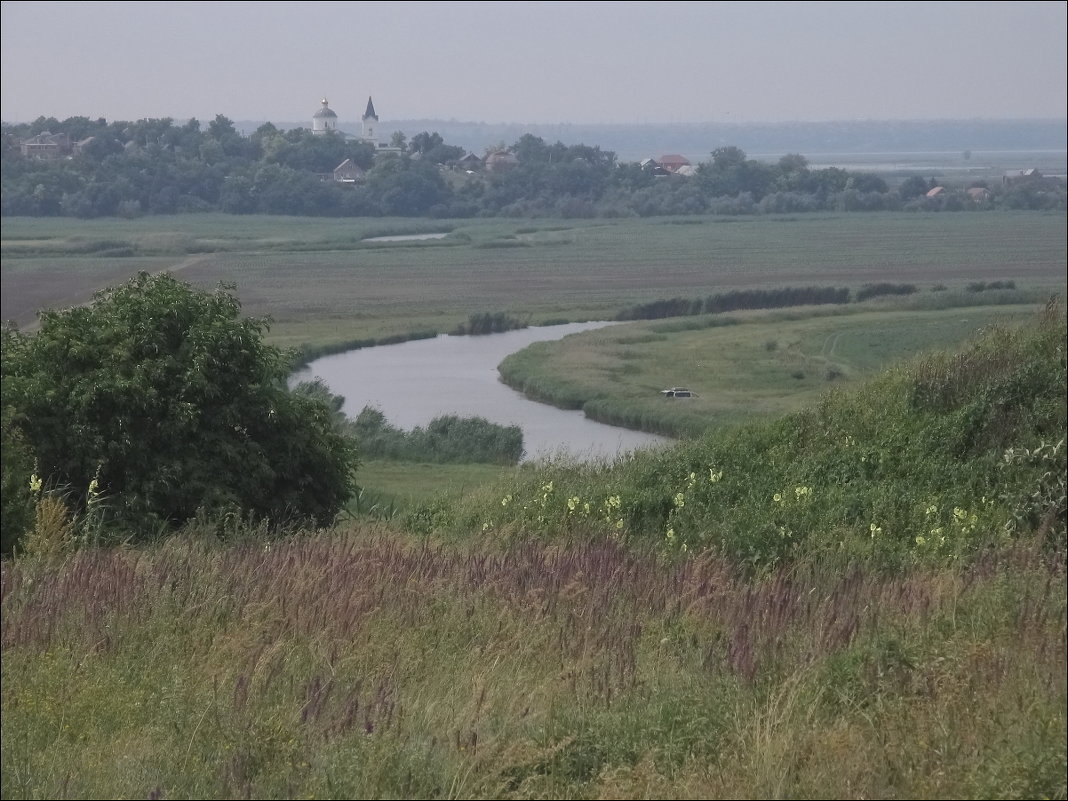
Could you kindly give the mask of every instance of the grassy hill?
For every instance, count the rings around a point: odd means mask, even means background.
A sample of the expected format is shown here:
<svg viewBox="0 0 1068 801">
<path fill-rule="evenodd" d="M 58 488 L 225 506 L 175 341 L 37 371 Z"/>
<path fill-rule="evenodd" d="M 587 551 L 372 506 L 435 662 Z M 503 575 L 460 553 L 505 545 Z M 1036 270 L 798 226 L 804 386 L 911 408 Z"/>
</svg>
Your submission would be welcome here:
<svg viewBox="0 0 1068 801">
<path fill-rule="evenodd" d="M 1065 549 L 1066 328 L 1062 308 L 1052 304 L 1040 318 L 1019 327 L 993 328 L 958 352 L 929 355 L 776 420 L 724 429 L 669 449 L 595 466 L 547 462 L 510 472 L 500 482 L 424 503 L 390 523 L 359 521 L 318 532 L 273 532 L 232 521 L 201 521 L 152 546 L 24 556 L 2 564 L 3 725 L 0 731 L 0 776 L 9 797 L 693 797 L 1065 797 L 1068 751 Z M 47 520 L 40 519 L 36 537 L 47 545 Z"/>
</svg>

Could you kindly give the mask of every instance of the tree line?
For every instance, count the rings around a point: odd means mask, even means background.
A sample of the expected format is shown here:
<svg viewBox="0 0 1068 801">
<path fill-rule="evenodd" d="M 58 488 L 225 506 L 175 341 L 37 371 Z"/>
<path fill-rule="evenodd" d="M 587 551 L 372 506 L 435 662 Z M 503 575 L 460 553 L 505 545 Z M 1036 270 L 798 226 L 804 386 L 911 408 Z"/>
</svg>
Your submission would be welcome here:
<svg viewBox="0 0 1068 801">
<path fill-rule="evenodd" d="M 445 143 L 438 133 L 422 132 L 409 139 L 399 132 L 393 135 L 391 153 L 377 152 L 372 145 L 334 133 L 316 134 L 305 128 L 281 130 L 268 122 L 246 137 L 224 115 L 218 115 L 204 127 L 197 119 L 180 124 L 168 118 L 113 122 L 77 117 L 60 120 L 42 117 L 29 124 L 3 124 L 0 134 L 0 211 L 1 215 L 98 217 L 218 211 L 235 214 L 278 214 L 320 216 L 541 217 L 614 217 L 707 214 L 793 213 L 810 211 L 961 210 L 984 208 L 1065 209 L 1064 182 L 985 187 L 989 194 L 977 200 L 962 187 L 928 198 L 933 181 L 914 175 L 892 188 L 880 175 L 831 167 L 812 170 L 804 155 L 788 154 L 773 164 L 752 159 L 736 145 L 716 148 L 691 176 L 664 173 L 636 163 L 620 163 L 614 153 L 597 146 L 554 144 L 527 133 L 506 148 L 515 158 L 510 166 L 493 171 L 460 168 L 465 148 Z M 69 156 L 45 160 L 22 155 L 20 142 L 45 130 L 82 144 Z M 364 172 L 358 183 L 338 183 L 329 174 L 348 158 Z"/>
</svg>

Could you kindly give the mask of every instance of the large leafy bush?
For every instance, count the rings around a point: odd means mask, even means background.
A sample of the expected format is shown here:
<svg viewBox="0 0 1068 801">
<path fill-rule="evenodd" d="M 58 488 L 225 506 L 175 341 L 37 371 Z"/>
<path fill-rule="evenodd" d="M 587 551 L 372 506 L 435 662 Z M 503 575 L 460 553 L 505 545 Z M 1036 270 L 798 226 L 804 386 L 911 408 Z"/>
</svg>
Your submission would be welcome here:
<svg viewBox="0 0 1068 801">
<path fill-rule="evenodd" d="M 141 274 L 124 285 L 99 292 L 89 306 L 41 313 L 39 331 L 32 335 L 9 329 L 3 333 L 4 405 L 14 407 L 18 427 L 37 460 L 37 470 L 48 486 L 64 488 L 76 499 L 95 477 L 115 516 L 137 532 L 147 524 L 176 524 L 204 511 L 233 510 L 260 518 L 328 523 L 351 494 L 355 452 L 352 442 L 332 424 L 332 409 L 315 397 L 287 391 L 287 360 L 280 351 L 264 342 L 266 321 L 240 316 L 240 302 L 227 286 L 206 293 L 165 274 Z"/>
</svg>

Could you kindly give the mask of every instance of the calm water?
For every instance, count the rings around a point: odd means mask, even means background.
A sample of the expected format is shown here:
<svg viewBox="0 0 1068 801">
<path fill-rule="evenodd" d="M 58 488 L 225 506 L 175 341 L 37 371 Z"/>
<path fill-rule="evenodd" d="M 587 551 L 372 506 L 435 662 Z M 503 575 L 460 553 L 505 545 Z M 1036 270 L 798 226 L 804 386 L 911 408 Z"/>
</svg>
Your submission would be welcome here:
<svg viewBox="0 0 1068 801">
<path fill-rule="evenodd" d="M 291 382 L 321 378 L 335 393 L 345 396 L 344 412 L 354 418 L 366 405 L 379 408 L 391 424 L 406 429 L 427 425 L 434 418 L 442 415 L 479 416 L 503 425 L 519 425 L 523 431 L 527 459 L 561 455 L 587 460 L 609 459 L 638 448 L 666 443 L 669 439 L 590 421 L 579 411 L 566 411 L 529 400 L 499 381 L 497 367 L 504 357 L 534 342 L 559 339 L 567 335 L 612 324 L 600 322 L 531 328 L 482 336 L 460 336 L 440 335 L 436 338 L 362 349 L 320 358 L 292 377 Z"/>
</svg>

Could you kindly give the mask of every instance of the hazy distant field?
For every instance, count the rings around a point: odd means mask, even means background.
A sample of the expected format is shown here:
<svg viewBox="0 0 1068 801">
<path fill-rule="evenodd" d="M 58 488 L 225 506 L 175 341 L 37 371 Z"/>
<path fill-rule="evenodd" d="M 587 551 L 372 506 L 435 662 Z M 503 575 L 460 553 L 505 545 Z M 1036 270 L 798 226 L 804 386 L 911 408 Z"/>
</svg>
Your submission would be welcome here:
<svg viewBox="0 0 1068 801">
<path fill-rule="evenodd" d="M 972 281 L 1010 279 L 1022 287 L 1064 288 L 1066 261 L 1065 213 L 985 213 L 808 215 L 743 218 L 662 218 L 638 220 L 484 220 L 336 219 L 195 215 L 128 220 L 4 219 L 1 317 L 29 326 L 38 309 L 85 302 L 93 289 L 123 280 L 139 270 L 173 270 L 186 279 L 206 286 L 233 281 L 248 313 L 271 315 L 275 322 L 271 335 L 278 344 L 325 343 L 387 336 L 422 329 L 449 330 L 477 311 L 507 311 L 538 322 L 612 317 L 623 306 L 661 298 L 697 296 L 730 289 L 809 285 L 858 287 L 866 282 L 888 281 L 959 287 Z M 360 242 L 370 235 L 449 230 L 450 237 L 432 242 L 375 245 Z"/>
</svg>

